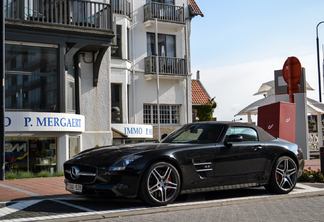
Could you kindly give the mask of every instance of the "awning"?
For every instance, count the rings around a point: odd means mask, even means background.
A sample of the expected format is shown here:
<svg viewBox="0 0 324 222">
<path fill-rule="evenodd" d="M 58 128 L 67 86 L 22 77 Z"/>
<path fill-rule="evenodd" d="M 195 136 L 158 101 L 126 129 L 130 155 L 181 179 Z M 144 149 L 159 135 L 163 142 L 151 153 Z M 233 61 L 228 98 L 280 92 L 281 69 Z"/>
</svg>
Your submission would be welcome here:
<svg viewBox="0 0 324 222">
<path fill-rule="evenodd" d="M 249 115 L 247 114 L 256 115 L 258 112 L 258 107 L 259 107 L 271 104 L 276 102 L 275 97 L 275 95 L 271 95 L 267 97 L 266 97 L 255 102 L 246 107 L 236 114 L 235 116 L 240 115 Z M 310 98 L 307 98 L 307 113 L 314 114 L 312 115 L 316 115 L 319 113 L 324 113 L 324 104 Z"/>
</svg>

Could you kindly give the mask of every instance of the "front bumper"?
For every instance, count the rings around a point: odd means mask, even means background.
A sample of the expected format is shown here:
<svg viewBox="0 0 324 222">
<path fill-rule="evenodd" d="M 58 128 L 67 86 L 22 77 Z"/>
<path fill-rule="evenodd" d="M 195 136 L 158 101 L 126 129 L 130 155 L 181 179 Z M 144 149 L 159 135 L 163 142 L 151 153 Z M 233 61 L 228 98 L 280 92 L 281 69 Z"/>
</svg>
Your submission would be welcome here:
<svg viewBox="0 0 324 222">
<path fill-rule="evenodd" d="M 81 178 L 78 180 L 74 180 L 66 176 L 65 182 L 66 190 L 72 193 L 83 195 L 105 196 L 116 197 L 124 197 L 133 198 L 137 196 L 140 180 L 140 176 L 135 173 L 129 173 L 121 172 L 114 175 L 96 176 L 94 180 L 90 183 L 85 181 Z"/>
</svg>

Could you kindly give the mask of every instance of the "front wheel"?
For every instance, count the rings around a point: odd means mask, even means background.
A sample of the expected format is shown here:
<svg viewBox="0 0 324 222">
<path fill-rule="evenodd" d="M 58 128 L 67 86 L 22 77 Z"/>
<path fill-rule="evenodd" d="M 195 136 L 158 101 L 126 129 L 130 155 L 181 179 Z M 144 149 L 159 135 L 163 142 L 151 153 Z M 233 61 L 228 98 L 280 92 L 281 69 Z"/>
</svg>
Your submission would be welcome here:
<svg viewBox="0 0 324 222">
<path fill-rule="evenodd" d="M 180 177 L 178 172 L 176 168 L 172 165 L 168 163 L 164 162 L 159 162 L 151 165 L 145 172 L 141 181 L 140 194 L 142 201 L 150 205 L 157 206 L 163 206 L 171 203 L 175 200 L 179 193 L 180 189 Z"/>
<path fill-rule="evenodd" d="M 278 158 L 272 170 L 270 178 L 269 184 L 265 186 L 267 190 L 273 192 L 282 194 L 286 194 L 292 191 L 294 188 L 297 182 L 297 175 L 298 169 L 296 164 L 294 160 L 289 157 L 285 156 Z"/>
</svg>

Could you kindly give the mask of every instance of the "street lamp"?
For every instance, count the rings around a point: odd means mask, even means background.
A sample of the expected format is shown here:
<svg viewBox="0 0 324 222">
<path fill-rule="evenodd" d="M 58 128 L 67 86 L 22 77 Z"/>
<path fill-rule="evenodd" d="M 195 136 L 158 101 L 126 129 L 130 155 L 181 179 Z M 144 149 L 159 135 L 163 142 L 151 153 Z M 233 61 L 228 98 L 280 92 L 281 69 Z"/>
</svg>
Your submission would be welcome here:
<svg viewBox="0 0 324 222">
<path fill-rule="evenodd" d="M 319 89 L 319 102 L 322 102 L 321 91 L 321 82 L 320 67 L 319 49 L 319 43 L 318 32 L 318 28 L 321 23 L 324 23 L 324 21 L 321 21 L 316 27 L 316 34 L 317 50 L 317 57 L 318 69 L 318 73 Z"/>
</svg>

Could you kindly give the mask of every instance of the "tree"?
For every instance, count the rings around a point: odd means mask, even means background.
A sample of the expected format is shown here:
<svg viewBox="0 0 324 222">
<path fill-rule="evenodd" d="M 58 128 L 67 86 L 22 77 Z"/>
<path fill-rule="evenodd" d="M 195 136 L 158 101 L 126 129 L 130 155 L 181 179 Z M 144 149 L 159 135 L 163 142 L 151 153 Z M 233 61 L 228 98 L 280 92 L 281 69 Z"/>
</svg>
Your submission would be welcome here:
<svg viewBox="0 0 324 222">
<path fill-rule="evenodd" d="M 213 114 L 214 110 L 217 106 L 217 103 L 216 103 L 213 98 L 210 102 L 211 103 L 202 104 L 201 106 L 195 107 L 193 108 L 197 110 L 197 115 L 199 119 L 199 121 L 211 121 L 213 118 Z"/>
</svg>

